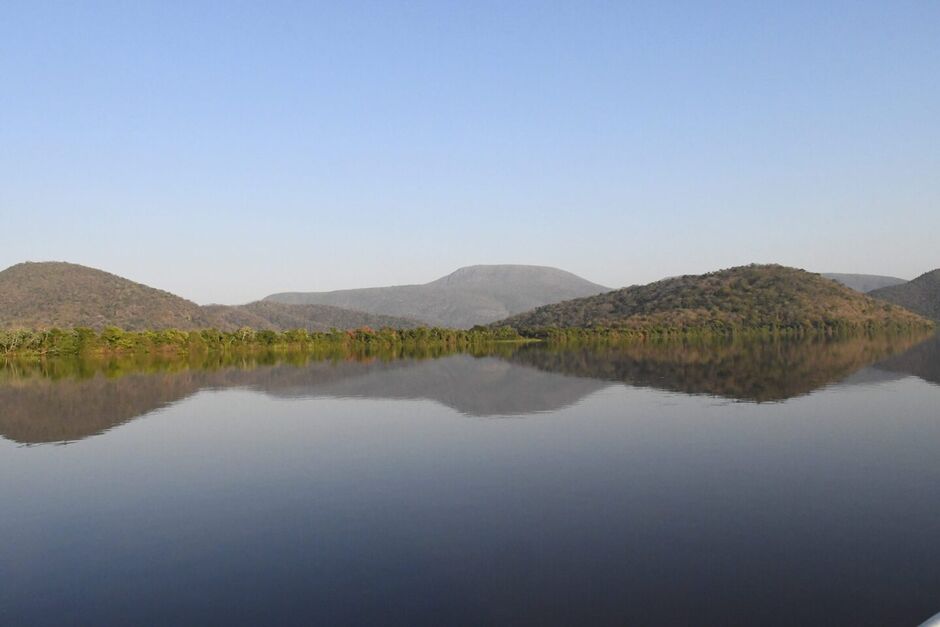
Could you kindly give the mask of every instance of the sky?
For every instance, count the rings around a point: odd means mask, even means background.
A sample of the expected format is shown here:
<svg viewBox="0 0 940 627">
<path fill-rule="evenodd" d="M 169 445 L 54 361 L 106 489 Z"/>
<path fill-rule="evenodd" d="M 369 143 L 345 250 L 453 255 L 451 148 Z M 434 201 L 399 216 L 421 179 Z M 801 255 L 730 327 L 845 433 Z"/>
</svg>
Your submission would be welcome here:
<svg viewBox="0 0 940 627">
<path fill-rule="evenodd" d="M 317 290 L 427 282 L 470 263 L 524 263 L 559 267 L 614 288 L 753 262 L 776 262 L 817 271 L 873 273 L 911 278 L 940 265 L 940 6 L 939 2 L 455 2 L 53 2 L 5 0 L 0 7 L 0 268 L 23 261 L 63 260 L 97 267 L 200 302 L 242 303 L 284 290 Z"/>
</svg>

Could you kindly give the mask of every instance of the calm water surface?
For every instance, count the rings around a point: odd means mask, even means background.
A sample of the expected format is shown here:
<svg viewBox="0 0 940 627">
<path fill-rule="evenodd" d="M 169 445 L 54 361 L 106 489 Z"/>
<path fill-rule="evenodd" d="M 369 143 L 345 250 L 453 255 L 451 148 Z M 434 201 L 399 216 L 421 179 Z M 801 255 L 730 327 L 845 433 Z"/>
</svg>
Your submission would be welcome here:
<svg viewBox="0 0 940 627">
<path fill-rule="evenodd" d="M 459 354 L 434 358 L 252 359 L 239 363 L 6 363 L 0 380 L 0 624 L 313 624 L 918 625 L 940 609 L 940 342 L 932 339 L 917 345 L 909 341 L 606 348 L 551 350 L 531 346 L 488 356 Z"/>
</svg>

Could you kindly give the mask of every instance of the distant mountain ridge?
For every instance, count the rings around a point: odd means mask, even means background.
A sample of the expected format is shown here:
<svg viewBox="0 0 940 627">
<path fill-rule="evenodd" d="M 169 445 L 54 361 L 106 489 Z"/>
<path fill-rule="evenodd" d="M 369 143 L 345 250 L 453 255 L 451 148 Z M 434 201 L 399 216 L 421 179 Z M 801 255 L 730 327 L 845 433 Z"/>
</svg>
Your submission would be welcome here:
<svg viewBox="0 0 940 627">
<path fill-rule="evenodd" d="M 144 285 L 104 271 L 66 262 L 25 262 L 0 271 L 0 328 L 26 328 L 30 329 L 84 327 L 99 329 L 114 326 L 133 331 L 167 329 L 192 330 L 210 328 L 233 330 L 243 326 L 280 331 L 299 328 L 315 331 L 324 331 L 333 328 L 383 327 L 412 328 L 420 324 L 415 320 L 370 314 L 336 307 L 315 305 L 301 306 L 259 302 L 236 306 L 213 305 L 202 306 L 167 292 Z"/>
<path fill-rule="evenodd" d="M 836 281 L 850 288 L 860 292 L 867 293 L 880 288 L 903 284 L 909 281 L 897 277 L 878 275 L 835 273 L 822 273 L 822 276 Z"/>
<path fill-rule="evenodd" d="M 751 265 L 727 269 L 702 275 L 675 277 L 642 286 L 634 286 L 595 296 L 544 306 L 500 321 L 494 324 L 511 326 L 521 331 L 553 327 L 613 327 L 636 330 L 712 328 L 831 328 L 877 326 L 930 326 L 929 321 L 900 307 L 878 301 L 817 274 L 777 265 Z"/>
<path fill-rule="evenodd" d="M 922 275 L 904 284 L 886 287 L 871 292 L 870 296 L 901 306 L 933 320 L 940 321 L 940 267 Z"/>
<path fill-rule="evenodd" d="M 564 270 L 542 266 L 518 265 L 478 265 L 461 268 L 446 276 L 426 284 L 354 289 L 325 292 L 289 292 L 270 295 L 263 300 L 292 304 L 312 304 L 329 305 L 420 320 L 430 325 L 463 328 L 490 323 L 513 314 L 522 312 L 539 306 L 609 291 L 609 288 L 593 283 Z"/>
</svg>

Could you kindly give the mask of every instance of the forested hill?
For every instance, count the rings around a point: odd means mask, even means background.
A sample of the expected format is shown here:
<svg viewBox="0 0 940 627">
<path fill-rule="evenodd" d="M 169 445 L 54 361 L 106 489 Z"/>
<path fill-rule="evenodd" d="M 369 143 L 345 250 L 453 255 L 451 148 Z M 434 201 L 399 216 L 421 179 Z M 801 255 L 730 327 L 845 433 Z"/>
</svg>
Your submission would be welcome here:
<svg viewBox="0 0 940 627">
<path fill-rule="evenodd" d="M 89 327 L 98 329 L 112 325 L 131 330 L 176 328 L 183 329 L 205 328 L 211 326 L 209 319 L 197 304 L 172 294 L 99 270 L 66 262 L 27 262 L 15 265 L 0 272 L 0 328 L 12 328 Z"/>
<path fill-rule="evenodd" d="M 210 328 L 233 330 L 243 326 L 280 331 L 301 328 L 311 331 L 321 331 L 333 328 L 385 327 L 412 328 L 419 324 L 414 320 L 377 315 L 330 306 L 307 306 L 260 302 L 237 306 L 214 305 L 202 307 L 178 296 L 100 270 L 65 262 L 28 262 L 15 265 L 0 272 L 0 329 L 24 328 L 35 329 L 87 327 L 100 330 L 111 325 L 133 331 L 169 329 L 191 330 Z"/>
<path fill-rule="evenodd" d="M 876 300 L 817 274 L 777 265 L 750 265 L 694 276 L 675 277 L 642 286 L 634 286 L 591 297 L 575 299 L 543 307 L 499 321 L 495 325 L 508 325 L 522 331 L 551 327 L 613 327 L 637 330 L 714 328 L 719 329 L 778 328 L 811 329 L 857 327 L 930 326 L 929 321 L 900 307 Z"/>
<path fill-rule="evenodd" d="M 940 269 L 936 269 L 920 276 L 905 284 L 882 288 L 871 292 L 871 296 L 899 305 L 936 321 L 940 321 Z"/>
<path fill-rule="evenodd" d="M 479 265 L 461 268 L 446 276 L 426 284 L 341 290 L 329 292 L 293 292 L 274 294 L 265 298 L 265 302 L 331 305 L 373 313 L 416 319 L 430 325 L 458 328 L 468 328 L 475 325 L 484 324 L 543 305 L 600 293 L 609 289 L 557 268 L 525 265 Z"/>
</svg>

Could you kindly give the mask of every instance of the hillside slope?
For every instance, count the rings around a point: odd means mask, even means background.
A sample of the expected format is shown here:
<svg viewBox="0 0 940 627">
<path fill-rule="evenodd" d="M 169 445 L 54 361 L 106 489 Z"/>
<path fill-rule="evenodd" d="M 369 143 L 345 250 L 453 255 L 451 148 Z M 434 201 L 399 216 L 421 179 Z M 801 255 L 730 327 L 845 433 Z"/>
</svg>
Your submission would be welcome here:
<svg viewBox="0 0 940 627">
<path fill-rule="evenodd" d="M 920 276 L 905 284 L 882 288 L 871 292 L 871 296 L 906 308 L 912 311 L 936 321 L 940 321 L 940 269 L 935 269 Z"/>
<path fill-rule="evenodd" d="M 520 265 L 480 265 L 462 268 L 446 276 L 426 284 L 343 290 L 328 292 L 291 292 L 270 295 L 263 300 L 294 304 L 313 304 L 330 305 L 373 313 L 416 319 L 432 325 L 460 328 L 468 328 L 478 324 L 486 324 L 532 308 L 569 299 L 597 294 L 609 290 L 568 272 L 550 267 Z"/>
<path fill-rule="evenodd" d="M 169 293 L 140 284 L 104 271 L 66 262 L 27 262 L 12 266 L 0 272 L 0 328 L 89 327 L 99 329 L 111 325 L 133 330 L 176 328 L 183 329 L 205 328 L 211 325 L 205 313 L 197 304 Z"/>
<path fill-rule="evenodd" d="M 295 305 L 266 301 L 257 301 L 244 305 L 235 306 L 211 305 L 202 308 L 215 323 L 216 327 L 224 330 L 235 329 L 246 326 L 258 329 L 267 329 L 282 331 L 302 328 L 311 331 L 328 331 L 332 329 L 351 329 L 364 327 L 381 328 L 385 327 L 400 328 L 414 328 L 422 325 L 417 320 L 369 313 L 327 305 Z"/>
<path fill-rule="evenodd" d="M 896 277 L 878 275 L 858 274 L 832 273 L 822 273 L 822 276 L 836 281 L 850 288 L 860 292 L 867 293 L 877 289 L 907 283 L 907 280 Z"/>
<path fill-rule="evenodd" d="M 776 265 L 752 265 L 733 268 L 702 275 L 670 278 L 643 286 L 635 286 L 591 297 L 572 300 L 542 307 L 501 321 L 495 324 L 512 326 L 522 331 L 548 327 L 613 327 L 638 330 L 711 328 L 715 329 L 772 327 L 779 328 L 826 328 L 871 326 L 930 326 L 928 321 L 902 308 L 877 301 L 817 274 Z"/>
<path fill-rule="evenodd" d="M 208 328 L 234 330 L 243 326 L 280 331 L 298 328 L 320 331 L 336 328 L 382 327 L 411 328 L 419 325 L 418 321 L 318 305 L 290 305 L 260 302 L 237 306 L 212 305 L 203 307 L 170 293 L 140 284 L 104 271 L 65 262 L 25 262 L 0 271 L 0 329 L 21 328 L 29 329 L 87 327 L 100 330 L 111 325 L 133 331 L 168 329 L 190 330 Z"/>
</svg>

